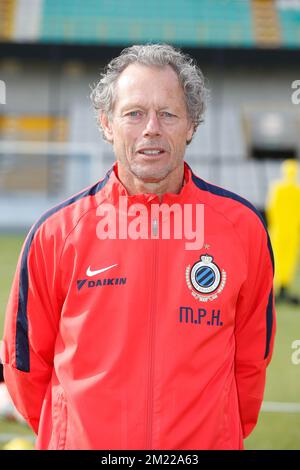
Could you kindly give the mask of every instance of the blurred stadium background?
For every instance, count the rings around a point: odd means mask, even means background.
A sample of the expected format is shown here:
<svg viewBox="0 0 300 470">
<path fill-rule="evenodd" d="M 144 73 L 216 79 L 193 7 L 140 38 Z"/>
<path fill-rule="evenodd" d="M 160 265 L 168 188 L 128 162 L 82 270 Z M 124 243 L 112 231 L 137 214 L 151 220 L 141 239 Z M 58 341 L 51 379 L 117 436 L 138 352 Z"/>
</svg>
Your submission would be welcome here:
<svg viewBox="0 0 300 470">
<path fill-rule="evenodd" d="M 196 59 L 208 81 L 211 97 L 205 123 L 201 125 L 187 151 L 187 160 L 200 177 L 238 193 L 251 201 L 264 215 L 266 196 L 270 182 L 279 177 L 281 162 L 287 158 L 299 158 L 300 144 L 300 104 L 292 103 L 292 83 L 300 77 L 300 0 L 153 0 L 149 2 L 132 0 L 0 0 L 0 290 L 0 332 L 1 336 L 8 293 L 24 234 L 41 213 L 63 199 L 100 178 L 113 162 L 112 149 L 101 140 L 89 99 L 91 88 L 97 81 L 102 67 L 124 47 L 135 43 L 166 42 L 182 48 Z M 274 359 L 269 369 L 266 395 L 258 426 L 246 443 L 248 449 L 300 449 L 300 366 L 292 363 L 292 342 L 300 337 L 300 308 L 280 304 L 278 308 L 278 332 Z M 27 427 L 12 422 L 0 421 L 0 446 L 11 437 L 20 434 L 31 435 Z M 300 292 L 300 275 L 293 286 L 294 293 Z"/>
</svg>

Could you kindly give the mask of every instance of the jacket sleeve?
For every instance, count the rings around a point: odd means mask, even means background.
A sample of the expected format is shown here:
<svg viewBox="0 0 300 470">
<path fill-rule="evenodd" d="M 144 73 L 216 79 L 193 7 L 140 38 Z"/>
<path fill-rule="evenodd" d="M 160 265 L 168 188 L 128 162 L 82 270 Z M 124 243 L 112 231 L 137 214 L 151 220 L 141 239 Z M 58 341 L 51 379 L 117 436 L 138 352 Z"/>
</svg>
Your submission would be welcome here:
<svg viewBox="0 0 300 470">
<path fill-rule="evenodd" d="M 274 266 L 272 249 L 267 232 L 262 223 L 257 219 L 258 223 L 244 234 L 244 238 L 248 239 L 247 250 L 245 247 L 247 270 L 247 277 L 241 288 L 237 304 L 235 331 L 236 350 L 235 365 L 236 382 L 238 391 L 240 412 L 243 434 L 245 439 L 255 427 L 262 402 L 265 386 L 266 368 L 271 359 L 273 349 L 275 330 L 275 317 L 273 283 Z"/>
<path fill-rule="evenodd" d="M 4 378 L 12 399 L 16 407 L 37 434 L 41 410 L 46 391 L 52 375 L 54 349 L 58 328 L 60 307 L 58 279 L 59 270 L 56 262 L 58 245 L 55 237 L 47 234 L 44 226 L 34 226 L 28 236 L 22 249 L 9 298 L 6 314 L 1 356 L 4 369 Z"/>
</svg>

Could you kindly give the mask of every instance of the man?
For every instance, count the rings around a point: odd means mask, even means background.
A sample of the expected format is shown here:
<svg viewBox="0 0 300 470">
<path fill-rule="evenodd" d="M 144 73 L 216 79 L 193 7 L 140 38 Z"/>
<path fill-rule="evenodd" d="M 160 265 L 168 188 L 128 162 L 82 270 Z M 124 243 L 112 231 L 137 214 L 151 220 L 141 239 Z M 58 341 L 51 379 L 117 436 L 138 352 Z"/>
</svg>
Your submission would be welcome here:
<svg viewBox="0 0 300 470">
<path fill-rule="evenodd" d="M 272 182 L 269 190 L 266 211 L 269 229 L 275 256 L 276 266 L 275 285 L 277 292 L 277 301 L 284 301 L 293 305 L 300 305 L 300 298 L 291 294 L 290 290 L 294 280 L 297 269 L 299 257 L 300 235 L 300 187 L 297 180 L 298 164 L 296 160 L 288 159 L 281 164 L 282 175 L 282 179 Z"/>
<path fill-rule="evenodd" d="M 168 45 L 131 46 L 110 63 L 92 95 L 101 128 L 107 141 L 112 143 L 117 162 L 101 181 L 46 213 L 32 229 L 23 248 L 8 306 L 4 339 L 5 379 L 16 405 L 38 435 L 37 449 L 243 449 L 243 442 L 255 425 L 263 397 L 266 367 L 271 357 L 275 329 L 272 287 L 273 271 L 271 248 L 265 228 L 254 208 L 239 196 L 207 183 L 196 176 L 184 161 L 185 148 L 202 119 L 205 103 L 205 88 L 202 74 L 189 58 Z M 191 223 L 196 224 L 195 240 L 191 243 Z"/>
</svg>

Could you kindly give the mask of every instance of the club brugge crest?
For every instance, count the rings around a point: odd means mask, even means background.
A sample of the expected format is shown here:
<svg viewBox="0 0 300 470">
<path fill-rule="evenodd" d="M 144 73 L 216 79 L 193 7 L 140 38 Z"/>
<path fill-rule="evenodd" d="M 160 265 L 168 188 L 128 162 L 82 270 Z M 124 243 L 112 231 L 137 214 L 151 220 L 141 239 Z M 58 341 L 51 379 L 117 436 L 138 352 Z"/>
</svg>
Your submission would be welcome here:
<svg viewBox="0 0 300 470">
<path fill-rule="evenodd" d="M 188 286 L 191 291 L 192 295 L 200 301 L 211 301 L 217 298 L 219 293 L 223 290 L 226 282 L 226 273 L 223 269 L 222 272 L 215 262 L 213 262 L 214 258 L 207 254 L 205 254 L 200 256 L 200 261 L 197 261 L 192 267 L 189 265 L 186 269 L 186 281 Z"/>
</svg>

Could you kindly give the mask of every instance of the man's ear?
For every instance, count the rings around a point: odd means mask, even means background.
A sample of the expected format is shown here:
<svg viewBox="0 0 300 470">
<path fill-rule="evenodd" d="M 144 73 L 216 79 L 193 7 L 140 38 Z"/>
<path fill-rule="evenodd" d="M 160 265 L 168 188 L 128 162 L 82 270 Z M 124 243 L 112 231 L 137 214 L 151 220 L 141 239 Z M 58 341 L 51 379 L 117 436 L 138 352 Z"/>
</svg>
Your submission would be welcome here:
<svg viewBox="0 0 300 470">
<path fill-rule="evenodd" d="M 113 143 L 113 133 L 111 123 L 107 115 L 107 114 L 102 111 L 100 114 L 99 118 L 105 137 L 108 142 Z"/>
<path fill-rule="evenodd" d="M 189 126 L 187 132 L 187 137 L 186 141 L 187 145 L 192 141 L 192 139 L 194 132 L 195 126 L 193 122 L 191 121 L 190 120 Z"/>
</svg>

